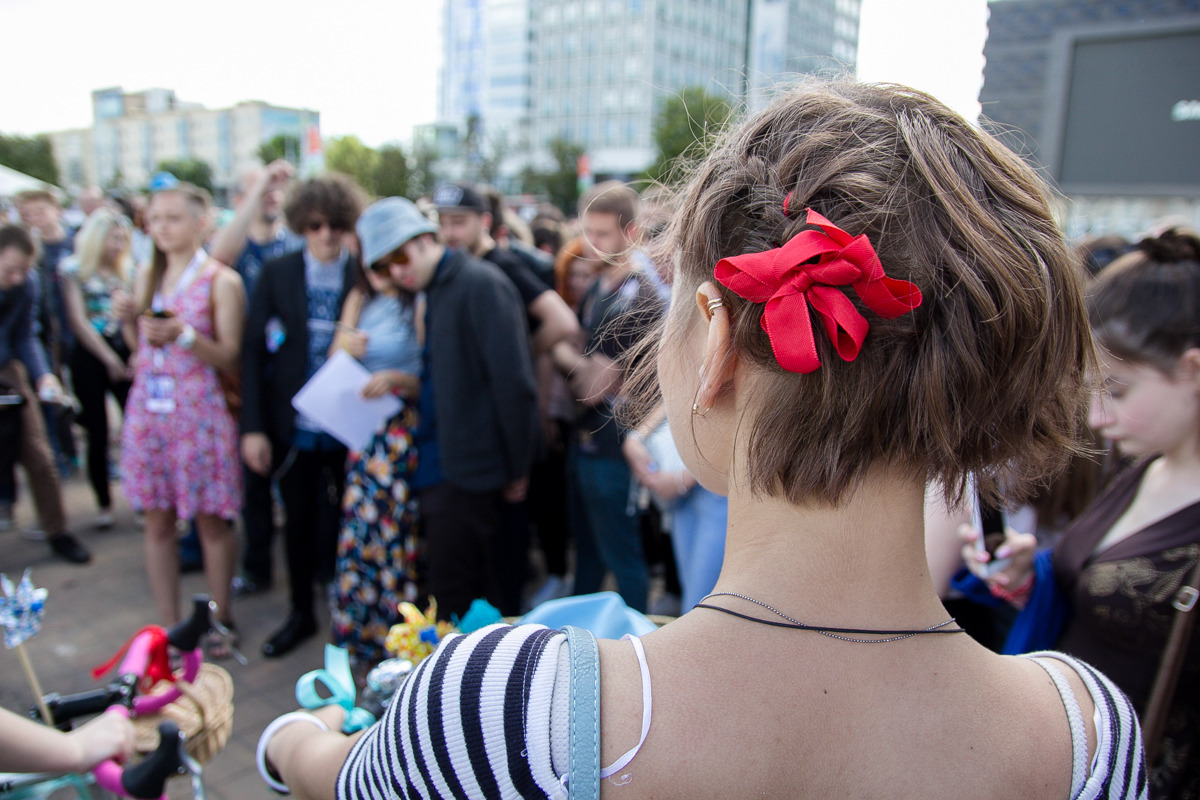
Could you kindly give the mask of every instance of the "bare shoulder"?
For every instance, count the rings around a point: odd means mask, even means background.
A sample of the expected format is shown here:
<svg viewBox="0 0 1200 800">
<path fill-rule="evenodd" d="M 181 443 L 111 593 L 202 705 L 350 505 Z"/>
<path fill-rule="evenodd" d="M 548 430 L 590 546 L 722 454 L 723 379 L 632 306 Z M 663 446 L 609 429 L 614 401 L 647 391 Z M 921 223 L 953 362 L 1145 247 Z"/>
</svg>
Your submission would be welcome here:
<svg viewBox="0 0 1200 800">
<path fill-rule="evenodd" d="M 214 260 L 212 262 L 217 268 L 213 276 L 213 291 L 222 297 L 231 299 L 244 298 L 245 294 L 244 284 L 240 274 L 230 267 Z"/>
</svg>

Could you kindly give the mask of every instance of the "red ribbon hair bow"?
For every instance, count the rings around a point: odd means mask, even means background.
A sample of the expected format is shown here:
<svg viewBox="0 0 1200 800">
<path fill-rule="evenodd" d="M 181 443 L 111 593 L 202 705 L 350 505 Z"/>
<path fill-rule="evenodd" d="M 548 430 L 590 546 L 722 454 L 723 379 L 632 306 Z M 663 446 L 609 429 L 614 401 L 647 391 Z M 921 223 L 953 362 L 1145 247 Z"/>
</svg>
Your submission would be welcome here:
<svg viewBox="0 0 1200 800">
<path fill-rule="evenodd" d="M 820 367 L 808 306 L 817 312 L 823 327 L 841 359 L 852 362 L 858 355 L 870 325 L 839 287 L 851 286 L 865 305 L 879 317 L 891 319 L 913 311 L 923 300 L 919 289 L 911 282 L 887 277 L 873 247 L 866 235 L 852 236 L 809 208 L 806 221 L 820 230 L 803 230 L 780 248 L 723 259 L 716 264 L 715 277 L 721 284 L 748 301 L 767 304 L 759 323 L 767 334 L 778 363 L 787 371 L 808 374 Z"/>
</svg>

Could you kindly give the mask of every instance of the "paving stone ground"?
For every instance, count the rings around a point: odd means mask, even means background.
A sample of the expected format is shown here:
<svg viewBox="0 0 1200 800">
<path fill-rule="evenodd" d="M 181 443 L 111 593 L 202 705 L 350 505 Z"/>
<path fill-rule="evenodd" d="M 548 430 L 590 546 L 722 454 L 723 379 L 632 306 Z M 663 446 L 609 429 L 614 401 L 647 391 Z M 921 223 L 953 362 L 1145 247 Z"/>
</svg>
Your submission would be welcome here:
<svg viewBox="0 0 1200 800">
<path fill-rule="evenodd" d="M 84 478 L 74 476 L 63 483 L 71 529 L 94 554 L 91 565 L 73 566 L 53 557 L 45 543 L 26 540 L 18 531 L 35 526 L 28 490 L 22 487 L 16 511 L 18 529 L 0 535 L 0 570 L 15 581 L 26 567 L 31 567 L 34 584 L 49 590 L 42 632 L 25 645 L 45 691 L 76 692 L 95 687 L 89 669 L 108 660 L 127 639 L 144 625 L 158 623 L 143 565 L 141 523 L 114 490 L 116 526 L 103 532 L 92 529 L 96 512 L 91 492 Z M 287 611 L 286 589 L 280 580 L 271 592 L 237 600 L 233 609 L 249 664 L 242 666 L 231 660 L 221 662 L 234 679 L 234 728 L 226 748 L 204 768 L 204 781 L 210 800 L 252 800 L 278 797 L 259 778 L 253 762 L 258 735 L 273 717 L 295 708 L 294 687 L 297 677 L 321 665 L 323 643 L 327 637 L 315 636 L 285 658 L 269 661 L 260 654 L 261 643 L 281 622 Z M 23 714 L 35 702 L 15 652 L 0 646 L 0 706 Z M 202 574 L 183 575 L 183 598 L 205 590 Z M 187 779 L 173 779 L 168 791 L 172 800 L 193 796 Z M 321 621 L 327 625 L 328 616 L 322 612 Z M 276 555 L 282 572 L 282 553 Z"/>
</svg>

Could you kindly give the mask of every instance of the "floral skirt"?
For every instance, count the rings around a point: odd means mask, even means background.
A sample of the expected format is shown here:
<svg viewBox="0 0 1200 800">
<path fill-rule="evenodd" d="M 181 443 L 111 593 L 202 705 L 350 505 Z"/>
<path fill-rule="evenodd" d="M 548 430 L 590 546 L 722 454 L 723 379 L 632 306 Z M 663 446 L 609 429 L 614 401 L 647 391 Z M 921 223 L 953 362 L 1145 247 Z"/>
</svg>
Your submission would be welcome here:
<svg viewBox="0 0 1200 800">
<path fill-rule="evenodd" d="M 417 504 L 408 486 L 418 458 L 411 436 L 417 421 L 415 409 L 406 405 L 399 414 L 388 421 L 364 450 L 350 452 L 343 504 L 343 521 L 338 542 L 332 625 L 334 643 L 347 649 L 356 670 L 367 669 L 387 657 L 383 645 L 390 627 L 400 620 L 399 603 L 417 601 L 421 594 L 419 580 L 424 549 L 418 537 Z"/>
</svg>

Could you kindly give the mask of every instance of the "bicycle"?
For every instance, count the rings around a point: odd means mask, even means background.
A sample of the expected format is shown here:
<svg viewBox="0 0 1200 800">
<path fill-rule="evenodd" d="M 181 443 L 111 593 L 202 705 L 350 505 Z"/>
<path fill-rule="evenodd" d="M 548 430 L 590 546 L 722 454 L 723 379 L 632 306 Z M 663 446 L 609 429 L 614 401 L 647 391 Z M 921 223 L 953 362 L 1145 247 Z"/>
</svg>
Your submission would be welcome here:
<svg viewBox="0 0 1200 800">
<path fill-rule="evenodd" d="M 105 712 L 143 719 L 159 714 L 185 696 L 183 685 L 195 683 L 203 665 L 202 639 L 211 629 L 221 630 L 213 615 L 214 606 L 206 595 L 194 596 L 192 616 L 168 630 L 150 625 L 138 632 L 114 659 L 120 659 L 116 678 L 101 688 L 68 695 L 49 693 L 42 698 L 55 727 L 69 731 L 76 720 Z M 140 762 L 125 766 L 111 759 L 100 763 L 87 774 L 20 774 L 0 773 L 0 800 L 29 800 L 45 797 L 63 787 L 71 787 L 79 798 L 94 799 L 93 786 L 118 796 L 146 800 L 166 800 L 165 783 L 174 774 L 190 774 L 194 800 L 205 800 L 201 762 L 186 751 L 188 739 L 176 723 L 168 719 L 157 724 L 159 742 Z M 168 687 L 143 685 L 163 676 L 169 646 L 181 655 L 181 667 L 176 673 L 166 667 Z M 209 749 L 209 757 L 222 747 L 229 730 L 215 733 L 219 741 Z M 31 717 L 40 719 L 38 707 L 29 712 Z"/>
</svg>

